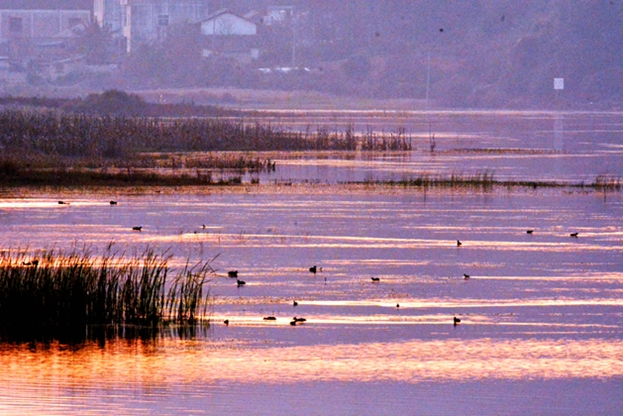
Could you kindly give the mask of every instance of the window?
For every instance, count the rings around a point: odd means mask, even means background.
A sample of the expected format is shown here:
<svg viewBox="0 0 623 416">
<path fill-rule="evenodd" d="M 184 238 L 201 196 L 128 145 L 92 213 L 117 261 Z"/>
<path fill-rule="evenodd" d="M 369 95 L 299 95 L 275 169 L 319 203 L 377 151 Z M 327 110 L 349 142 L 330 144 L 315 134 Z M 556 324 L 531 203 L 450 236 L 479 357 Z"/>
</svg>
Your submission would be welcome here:
<svg viewBox="0 0 623 416">
<path fill-rule="evenodd" d="M 158 26 L 168 26 L 169 24 L 169 15 L 159 15 L 158 18 Z"/>
<path fill-rule="evenodd" d="M 23 18 L 15 17 L 9 17 L 9 32 L 12 33 L 22 33 L 23 28 L 22 19 Z"/>
<path fill-rule="evenodd" d="M 81 24 L 82 24 L 82 19 L 78 18 L 69 18 L 69 27 L 72 28 Z"/>
</svg>

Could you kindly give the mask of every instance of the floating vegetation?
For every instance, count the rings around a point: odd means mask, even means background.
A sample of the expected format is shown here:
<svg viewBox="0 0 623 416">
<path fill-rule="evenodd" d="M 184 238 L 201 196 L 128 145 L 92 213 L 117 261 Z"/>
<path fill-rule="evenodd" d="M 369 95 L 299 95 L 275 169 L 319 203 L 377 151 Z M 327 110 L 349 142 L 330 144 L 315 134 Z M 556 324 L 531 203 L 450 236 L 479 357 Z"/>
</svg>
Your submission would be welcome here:
<svg viewBox="0 0 623 416">
<path fill-rule="evenodd" d="M 187 263 L 170 283 L 168 262 L 170 258 L 166 253 L 158 254 L 148 248 L 142 254 L 129 257 L 112 252 L 110 245 L 102 257 L 95 257 L 88 251 L 66 253 L 51 250 L 33 254 L 18 250 L 8 250 L 0 253 L 0 330 L 5 332 L 25 331 L 31 333 L 53 329 L 62 329 L 85 333 L 86 326 L 147 326 L 152 327 L 167 323 L 190 324 L 206 322 L 209 292 L 204 288 L 214 272 L 209 261 L 191 265 Z"/>
</svg>

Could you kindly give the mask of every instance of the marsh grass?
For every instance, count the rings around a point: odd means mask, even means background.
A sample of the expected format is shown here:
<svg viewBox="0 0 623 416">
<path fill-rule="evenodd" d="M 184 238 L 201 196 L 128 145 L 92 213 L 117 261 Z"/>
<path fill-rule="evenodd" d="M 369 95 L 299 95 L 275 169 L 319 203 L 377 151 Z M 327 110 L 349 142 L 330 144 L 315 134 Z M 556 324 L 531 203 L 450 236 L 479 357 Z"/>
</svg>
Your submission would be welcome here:
<svg viewBox="0 0 623 416">
<path fill-rule="evenodd" d="M 584 188 L 607 192 L 621 191 L 623 185 L 620 177 L 608 176 L 598 176 L 594 182 L 589 184 L 548 181 L 510 180 L 495 180 L 493 171 L 485 170 L 485 171 L 471 175 L 453 173 L 449 176 L 424 174 L 410 177 L 399 180 L 378 181 L 372 180 L 368 180 L 363 183 L 370 185 L 384 185 L 393 186 L 416 187 L 427 189 L 431 188 L 469 189 L 487 191 L 494 189 L 495 187 L 518 188 L 530 188 L 534 189 L 541 188 Z"/>
<path fill-rule="evenodd" d="M 51 184 L 71 186 L 90 185 L 199 185 L 212 184 L 213 171 L 231 170 L 239 174 L 275 171 L 275 163 L 269 159 L 263 160 L 245 155 L 232 155 L 231 152 L 252 151 L 317 151 L 322 150 L 357 151 L 411 150 L 411 141 L 403 128 L 394 134 L 378 134 L 370 131 L 362 136 L 356 135 L 352 124 L 344 132 L 332 131 L 320 126 L 315 132 L 310 128 L 303 132 L 287 131 L 278 126 L 246 123 L 243 119 L 195 118 L 135 118 L 119 116 L 95 116 L 83 114 L 68 114 L 56 111 L 30 111 L 15 109 L 4 109 L 0 113 L 0 177 L 3 185 L 42 185 Z M 195 169 L 196 175 L 178 171 Z"/>
<path fill-rule="evenodd" d="M 56 327 L 84 333 L 86 326 L 141 326 L 152 327 L 169 323 L 184 324 L 195 324 L 209 321 L 206 313 L 209 302 L 209 291 L 205 287 L 214 271 L 209 261 L 190 266 L 188 262 L 169 283 L 169 255 L 156 253 L 148 247 L 143 253 L 131 256 L 115 253 L 110 246 L 100 258 L 87 251 L 66 253 L 51 250 L 33 254 L 19 250 L 8 250 L 0 253 L 0 329 L 19 329 L 42 330 Z"/>
</svg>

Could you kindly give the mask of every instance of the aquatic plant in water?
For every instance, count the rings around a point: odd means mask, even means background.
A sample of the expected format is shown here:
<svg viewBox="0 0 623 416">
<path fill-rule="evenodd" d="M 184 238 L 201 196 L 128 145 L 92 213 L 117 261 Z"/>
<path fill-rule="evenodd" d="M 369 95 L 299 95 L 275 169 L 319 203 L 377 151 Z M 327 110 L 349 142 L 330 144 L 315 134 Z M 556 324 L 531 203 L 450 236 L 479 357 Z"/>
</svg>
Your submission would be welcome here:
<svg viewBox="0 0 623 416">
<path fill-rule="evenodd" d="M 214 271 L 210 265 L 210 261 L 204 261 L 192 266 L 187 262 L 172 281 L 168 281 L 170 256 L 165 253 L 159 254 L 149 247 L 143 253 L 128 257 L 113 252 L 110 246 L 100 258 L 87 251 L 66 253 L 52 250 L 33 253 L 12 249 L 0 253 L 0 328 L 15 327 L 46 328 L 53 327 L 67 327 L 84 330 L 86 325 L 140 325 L 151 326 L 168 323 L 197 323 L 206 318 L 209 294 L 205 287 Z"/>
</svg>

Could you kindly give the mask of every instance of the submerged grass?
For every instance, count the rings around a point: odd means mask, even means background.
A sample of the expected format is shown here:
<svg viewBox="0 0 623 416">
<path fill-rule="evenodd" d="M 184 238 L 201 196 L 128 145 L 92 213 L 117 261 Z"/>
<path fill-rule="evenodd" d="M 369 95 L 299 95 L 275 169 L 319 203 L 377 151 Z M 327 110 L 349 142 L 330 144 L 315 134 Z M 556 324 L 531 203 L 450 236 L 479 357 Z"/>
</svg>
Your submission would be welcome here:
<svg viewBox="0 0 623 416">
<path fill-rule="evenodd" d="M 123 254 L 114 253 L 109 247 L 101 258 L 94 256 L 88 251 L 66 253 L 51 250 L 33 254 L 18 250 L 8 250 L 0 253 L 0 328 L 26 328 L 35 329 L 66 328 L 84 332 L 87 325 L 121 325 L 154 326 L 167 323 L 194 324 L 206 319 L 209 291 L 204 290 L 213 271 L 209 261 L 183 267 L 172 281 L 168 281 L 170 271 L 168 264 L 170 257 L 166 253 L 158 254 L 149 248 L 139 255 L 127 257 Z"/>
</svg>

